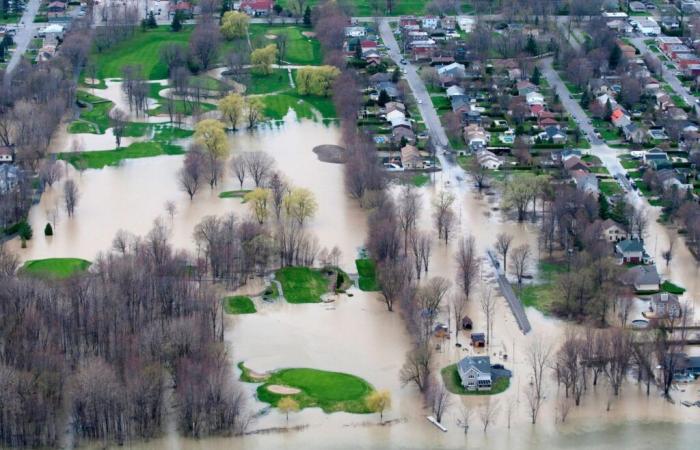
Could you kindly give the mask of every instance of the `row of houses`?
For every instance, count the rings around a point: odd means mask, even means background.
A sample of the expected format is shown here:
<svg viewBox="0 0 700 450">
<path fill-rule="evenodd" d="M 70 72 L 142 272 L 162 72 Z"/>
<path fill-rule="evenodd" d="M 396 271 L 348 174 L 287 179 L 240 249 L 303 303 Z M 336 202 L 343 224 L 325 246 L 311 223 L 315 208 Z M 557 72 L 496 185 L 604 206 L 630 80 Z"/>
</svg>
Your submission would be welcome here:
<svg viewBox="0 0 700 450">
<path fill-rule="evenodd" d="M 679 69 L 687 75 L 695 77 L 700 75 L 700 59 L 693 49 L 684 44 L 680 38 L 672 36 L 660 36 L 656 38 L 657 46 L 668 58 L 675 62 Z"/>
</svg>

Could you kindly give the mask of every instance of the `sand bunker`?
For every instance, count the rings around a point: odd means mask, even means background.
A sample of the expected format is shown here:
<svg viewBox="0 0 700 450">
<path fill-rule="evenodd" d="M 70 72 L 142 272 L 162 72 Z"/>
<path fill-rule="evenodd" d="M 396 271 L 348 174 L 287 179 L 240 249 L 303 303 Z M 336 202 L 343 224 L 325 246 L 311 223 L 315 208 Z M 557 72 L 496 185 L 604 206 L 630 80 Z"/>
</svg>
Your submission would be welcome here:
<svg viewBox="0 0 700 450">
<path fill-rule="evenodd" d="M 309 31 L 305 31 L 301 33 L 306 37 L 311 38 L 316 36 L 316 33 L 314 32 Z"/>
<path fill-rule="evenodd" d="M 292 395 L 300 393 L 300 389 L 282 385 L 270 385 L 266 387 L 270 392 L 282 395 Z"/>
<path fill-rule="evenodd" d="M 313 151 L 317 156 L 320 161 L 330 163 L 341 164 L 345 162 L 344 156 L 345 150 L 344 148 L 336 145 L 321 145 L 313 148 Z"/>
<path fill-rule="evenodd" d="M 266 34 L 265 37 L 266 39 L 273 40 L 277 39 L 277 35 L 271 34 Z"/>
</svg>

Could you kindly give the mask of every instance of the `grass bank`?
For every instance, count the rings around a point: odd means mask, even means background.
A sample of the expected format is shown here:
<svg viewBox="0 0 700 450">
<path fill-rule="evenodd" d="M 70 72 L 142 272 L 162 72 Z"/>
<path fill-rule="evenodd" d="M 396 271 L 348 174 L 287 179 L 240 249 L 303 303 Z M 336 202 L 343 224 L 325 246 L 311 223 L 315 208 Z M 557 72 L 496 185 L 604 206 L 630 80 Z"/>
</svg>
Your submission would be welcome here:
<svg viewBox="0 0 700 450">
<path fill-rule="evenodd" d="M 287 395 L 298 402 L 300 409 L 312 407 L 320 407 L 324 412 L 329 413 L 342 411 L 352 413 L 366 414 L 372 412 L 365 403 L 366 396 L 375 390 L 373 386 L 362 378 L 347 373 L 333 372 L 307 368 L 292 368 L 279 370 L 270 374 L 262 385 L 257 388 L 258 399 L 276 407 L 278 401 L 285 396 L 268 391 L 268 386 L 273 385 L 289 386 L 300 390 L 299 394 Z"/>
<path fill-rule="evenodd" d="M 559 262 L 540 261 L 538 265 L 539 271 L 539 282 L 523 286 L 519 293 L 519 296 L 524 305 L 532 307 L 546 313 L 550 312 L 552 304 L 556 299 L 558 294 L 556 284 L 558 275 L 566 271 L 566 264 Z"/>
<path fill-rule="evenodd" d="M 306 267 L 286 267 L 278 270 L 275 274 L 275 278 L 281 283 L 283 294 L 287 301 L 291 303 L 317 303 L 321 301 L 321 295 L 328 293 L 329 279 L 323 271 Z"/>
<path fill-rule="evenodd" d="M 180 146 L 157 141 L 151 141 L 147 142 L 140 142 L 134 143 L 126 147 L 119 149 L 103 151 L 90 151 L 78 153 L 62 153 L 58 154 L 58 158 L 68 162 L 77 168 L 99 169 L 109 166 L 115 166 L 120 164 L 122 160 L 167 155 L 179 155 L 184 154 L 184 149 Z"/>
<path fill-rule="evenodd" d="M 83 259 L 75 258 L 47 258 L 49 259 L 27 260 L 20 270 L 24 273 L 34 276 L 47 279 L 65 279 L 80 272 L 86 271 L 92 262 Z"/>
<path fill-rule="evenodd" d="M 250 297 L 246 296 L 231 296 L 224 299 L 224 311 L 228 314 L 248 314 L 255 313 L 256 311 L 255 305 Z"/>
<path fill-rule="evenodd" d="M 441 370 L 441 375 L 447 389 L 451 393 L 459 395 L 472 395 L 479 396 L 500 394 L 501 393 L 508 389 L 511 380 L 507 377 L 498 378 L 492 385 L 492 389 L 488 391 L 468 391 L 462 386 L 456 363 L 446 367 Z"/>
<path fill-rule="evenodd" d="M 269 43 L 275 43 L 275 39 L 268 39 L 268 36 L 286 36 L 286 50 L 282 59 L 290 64 L 299 65 L 319 65 L 323 63 L 323 58 L 320 43 L 316 38 L 304 36 L 302 32 L 310 32 L 314 30 L 296 25 L 280 25 L 252 24 L 249 27 L 250 40 L 256 45 L 263 46 Z"/>
</svg>

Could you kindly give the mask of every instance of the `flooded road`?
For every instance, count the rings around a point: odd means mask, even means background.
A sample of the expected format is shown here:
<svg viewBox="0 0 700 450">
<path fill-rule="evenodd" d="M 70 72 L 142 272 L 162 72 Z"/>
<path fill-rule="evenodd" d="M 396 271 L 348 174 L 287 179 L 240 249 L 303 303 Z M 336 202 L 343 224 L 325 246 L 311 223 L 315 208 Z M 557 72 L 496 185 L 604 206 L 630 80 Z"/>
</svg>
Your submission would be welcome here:
<svg viewBox="0 0 700 450">
<path fill-rule="evenodd" d="M 557 404 L 561 394 L 549 371 L 546 376 L 546 397 L 536 427 L 530 424 L 524 392 L 530 381 L 525 351 L 536 338 L 554 345 L 569 326 L 529 308 L 527 312 L 534 331 L 523 337 L 503 299 L 498 297 L 492 343 L 488 351 L 493 363 L 503 362 L 515 373 L 508 390 L 496 396 L 453 397 L 453 404 L 443 421 L 449 432 L 443 433 L 427 422 L 422 398 L 412 385 L 402 386 L 398 375 L 411 344 L 398 312 L 388 313 L 378 294 L 351 290 L 353 297 L 343 296 L 333 304 L 258 304 L 257 314 L 230 317 L 225 338 L 229 345 L 232 365 L 244 360 L 252 370 L 262 371 L 288 367 L 305 367 L 348 372 L 362 377 L 377 388 L 391 391 L 393 405 L 384 417 L 390 424 L 378 425 L 378 415 L 323 414 L 320 409 L 308 409 L 290 416 L 289 425 L 303 430 L 283 433 L 268 430 L 286 426 L 284 417 L 273 409 L 254 421 L 247 436 L 190 440 L 174 436 L 128 445 L 135 449 L 287 449 L 482 448 L 565 449 L 604 448 L 690 448 L 700 436 L 700 408 L 688 408 L 662 400 L 654 390 L 649 398 L 636 384 L 624 384 L 620 398 L 609 401 L 610 391 L 605 380 L 583 397 L 582 406 L 572 409 L 565 423 L 560 423 Z M 80 257 L 93 260 L 100 251 L 108 250 L 115 233 L 122 228 L 140 236 L 147 233 L 156 217 L 162 217 L 171 227 L 172 240 L 176 248 L 193 249 L 193 227 L 206 215 L 249 214 L 248 208 L 237 199 L 218 199 L 218 192 L 239 188 L 230 176 L 213 192 L 206 186 L 197 193 L 193 202 L 178 187 L 175 174 L 182 164 L 182 155 L 128 160 L 120 166 L 76 173 L 72 168 L 66 169 L 79 185 L 81 196 L 74 218 L 67 218 L 63 209 L 60 184 L 47 191 L 39 204 L 31 209 L 29 220 L 36 233 L 26 249 L 20 249 L 18 240 L 11 242 L 22 260 L 51 257 Z M 366 237 L 366 213 L 344 193 L 343 166 L 319 162 L 312 150 L 317 145 L 339 143 L 338 128 L 309 121 L 288 120 L 284 125 L 251 133 L 242 132 L 230 136 L 232 151 L 268 151 L 291 184 L 312 190 L 320 207 L 308 226 L 322 247 L 340 246 L 342 269 L 355 273 L 354 260 Z M 434 175 L 433 185 L 420 188 L 422 206 L 417 228 L 427 231 L 433 230 L 431 204 L 440 188 L 456 193 L 457 226 L 449 245 L 434 242 L 429 275 L 455 279 L 454 249 L 461 235 L 473 234 L 481 255 L 501 231 L 514 235 L 514 247 L 526 242 L 537 253 L 536 225 L 503 220 L 495 196 L 476 193 L 458 169 L 448 168 Z M 434 372 L 475 351 L 469 347 L 457 348 L 450 340 L 441 343 Z M 477 409 L 488 401 L 498 405 L 499 412 L 485 434 L 481 427 Z M 678 267 L 674 258 L 673 279 L 699 293 L 691 282 L 696 269 Z M 472 300 L 466 311 L 481 332 L 484 318 L 477 300 Z M 54 236 L 47 238 L 40 232 L 56 208 L 59 212 Z M 457 424 L 464 406 L 473 412 L 467 437 Z M 490 268 L 483 264 L 480 291 L 494 290 Z M 675 399 L 698 399 L 698 384 L 692 384 L 683 392 L 674 392 Z M 253 398 L 256 385 L 245 384 L 253 413 L 267 407 Z M 176 203 L 176 213 L 172 219 L 164 212 L 167 200 Z M 469 335 L 462 333 L 459 342 L 466 343 Z M 440 321 L 448 322 L 445 310 Z"/>
</svg>

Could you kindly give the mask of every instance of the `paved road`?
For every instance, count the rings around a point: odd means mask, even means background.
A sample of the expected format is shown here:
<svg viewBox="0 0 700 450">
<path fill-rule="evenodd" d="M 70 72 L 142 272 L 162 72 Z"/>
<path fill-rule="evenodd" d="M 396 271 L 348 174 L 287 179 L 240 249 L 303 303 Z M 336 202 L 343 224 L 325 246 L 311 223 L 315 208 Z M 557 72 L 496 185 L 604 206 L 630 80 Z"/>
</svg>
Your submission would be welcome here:
<svg viewBox="0 0 700 450">
<path fill-rule="evenodd" d="M 610 147 L 601 139 L 596 136 L 595 131 L 587 115 L 579 103 L 579 102 L 572 98 L 570 92 L 557 72 L 553 69 L 551 57 L 542 61 L 542 72 L 548 82 L 555 90 L 561 100 L 564 107 L 579 125 L 580 129 L 591 144 L 591 153 L 601 159 L 601 161 L 610 173 L 621 181 L 628 193 L 627 197 L 634 205 L 644 202 L 644 200 L 631 185 L 631 183 L 625 176 L 627 172 L 618 159 L 618 150 Z"/>
<path fill-rule="evenodd" d="M 446 133 L 441 123 L 428 92 L 414 65 L 410 63 L 402 66 L 405 68 L 405 77 L 417 101 L 418 106 L 433 143 L 440 147 L 447 148 L 449 143 Z M 389 55 L 397 64 L 401 66 L 400 61 L 402 57 L 398 44 L 387 20 L 382 20 L 379 27 L 381 36 L 389 51 Z"/>
<path fill-rule="evenodd" d="M 28 0 L 14 39 L 16 47 L 7 65 L 5 78 L 6 82 L 10 79 L 8 75 L 17 65 L 20 61 L 22 56 L 26 51 L 35 33 L 37 25 L 33 22 L 40 6 L 41 0 Z"/>
<path fill-rule="evenodd" d="M 666 68 L 665 61 L 660 59 L 657 54 L 651 51 L 644 41 L 644 40 L 650 38 L 640 37 L 633 37 L 628 40 L 643 54 L 648 53 L 656 60 L 660 62 L 663 68 L 662 72 L 662 76 L 665 82 L 669 84 L 676 94 L 683 98 L 687 104 L 693 106 L 697 113 L 697 100 L 682 84 L 673 72 Z"/>
<path fill-rule="evenodd" d="M 500 267 L 498 258 L 493 251 L 489 250 L 487 252 L 489 260 L 493 268 L 502 294 L 506 299 L 519 327 L 524 335 L 531 331 L 531 325 L 527 317 L 525 310 L 521 301 L 514 292 L 510 283 Z"/>
</svg>

